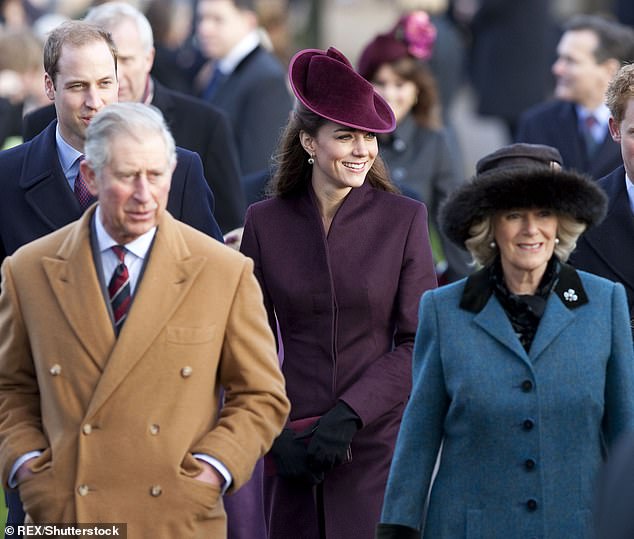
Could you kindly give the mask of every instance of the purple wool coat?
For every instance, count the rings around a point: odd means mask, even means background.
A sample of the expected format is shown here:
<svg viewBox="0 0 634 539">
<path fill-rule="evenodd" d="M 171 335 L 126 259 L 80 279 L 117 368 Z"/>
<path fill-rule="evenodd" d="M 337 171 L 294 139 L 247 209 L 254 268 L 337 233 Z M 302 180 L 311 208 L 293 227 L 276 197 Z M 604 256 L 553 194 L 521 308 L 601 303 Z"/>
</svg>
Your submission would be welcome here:
<svg viewBox="0 0 634 539">
<path fill-rule="evenodd" d="M 418 304 L 423 291 L 437 286 L 427 228 L 427 211 L 424 205 L 405 197 L 374 189 L 367 182 L 349 193 L 333 219 L 329 233 L 325 235 L 314 194 L 310 186 L 300 194 L 289 198 L 274 198 L 252 205 L 247 212 L 241 250 L 255 261 L 255 273 L 262 287 L 271 326 L 274 330 L 277 318 L 284 350 L 283 370 L 287 392 L 292 404 L 290 420 L 322 415 L 342 399 L 360 416 L 363 425 L 352 441 L 352 462 L 340 466 L 328 474 L 322 484 L 327 539 L 372 539 L 378 521 L 394 445 L 404 406 L 410 392 L 412 352 L 417 323 Z M 318 528 L 313 489 L 276 477 L 265 477 L 265 508 L 270 539 L 318 539 Z"/>
</svg>

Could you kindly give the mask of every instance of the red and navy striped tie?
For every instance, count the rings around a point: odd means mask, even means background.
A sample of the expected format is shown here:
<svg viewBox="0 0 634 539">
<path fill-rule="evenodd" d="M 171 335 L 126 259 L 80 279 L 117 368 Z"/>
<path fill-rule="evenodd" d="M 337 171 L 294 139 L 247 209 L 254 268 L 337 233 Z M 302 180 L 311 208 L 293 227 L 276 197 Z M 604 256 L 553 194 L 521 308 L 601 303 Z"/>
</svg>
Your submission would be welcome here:
<svg viewBox="0 0 634 539">
<path fill-rule="evenodd" d="M 124 261 L 125 251 L 125 247 L 118 245 L 111 247 L 119 261 L 108 286 L 109 295 L 112 309 L 116 333 L 118 334 L 127 315 L 131 301 L 129 273 Z"/>
</svg>

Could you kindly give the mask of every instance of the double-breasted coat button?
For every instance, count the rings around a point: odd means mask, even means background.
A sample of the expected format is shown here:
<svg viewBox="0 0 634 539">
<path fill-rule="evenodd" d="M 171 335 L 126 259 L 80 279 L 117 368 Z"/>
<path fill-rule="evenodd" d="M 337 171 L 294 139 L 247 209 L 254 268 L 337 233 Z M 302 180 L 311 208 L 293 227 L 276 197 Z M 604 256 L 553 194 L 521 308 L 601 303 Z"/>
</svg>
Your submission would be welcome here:
<svg viewBox="0 0 634 539">
<path fill-rule="evenodd" d="M 150 424 L 149 430 L 152 435 L 158 435 L 160 431 L 160 426 L 157 424 L 152 424 L 151 426 Z"/>
<path fill-rule="evenodd" d="M 82 428 L 82 432 L 86 435 L 92 434 L 91 433 L 93 428 L 92 427 L 90 424 L 84 424 Z"/>
<path fill-rule="evenodd" d="M 532 470 L 534 469 L 536 465 L 536 461 L 534 459 L 530 459 L 530 458 L 525 461 L 525 468 L 528 470 Z"/>
<path fill-rule="evenodd" d="M 193 371 L 193 370 L 190 366 L 186 366 L 182 368 L 180 372 L 181 376 L 184 378 L 190 377 Z"/>
<path fill-rule="evenodd" d="M 89 491 L 89 487 L 87 485 L 83 484 L 78 486 L 77 491 L 80 496 L 84 496 L 88 495 Z"/>
<path fill-rule="evenodd" d="M 533 420 L 529 418 L 530 419 L 525 419 L 522 424 L 524 430 L 532 430 L 534 426 L 534 422 Z"/>
<path fill-rule="evenodd" d="M 159 486 L 161 485 L 153 485 L 152 487 L 151 485 L 150 492 L 151 496 L 156 497 L 160 496 L 162 493 L 162 488 Z"/>
<path fill-rule="evenodd" d="M 524 380 L 521 385 L 521 389 L 525 392 L 530 392 L 533 388 L 533 384 L 531 380 Z"/>
<path fill-rule="evenodd" d="M 529 499 L 526 503 L 526 506 L 529 511 L 533 511 L 537 510 L 538 505 L 537 501 L 533 499 Z"/>
<path fill-rule="evenodd" d="M 55 364 L 50 367 L 49 371 L 52 376 L 57 376 L 61 374 L 62 369 L 60 365 L 59 364 Z"/>
</svg>

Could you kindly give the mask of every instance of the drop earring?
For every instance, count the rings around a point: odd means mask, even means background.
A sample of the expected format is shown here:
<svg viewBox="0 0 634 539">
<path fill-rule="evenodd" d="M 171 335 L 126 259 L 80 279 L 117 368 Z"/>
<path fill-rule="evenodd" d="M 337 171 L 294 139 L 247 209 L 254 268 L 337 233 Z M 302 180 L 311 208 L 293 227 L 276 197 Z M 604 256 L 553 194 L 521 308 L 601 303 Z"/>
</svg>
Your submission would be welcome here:
<svg viewBox="0 0 634 539">
<path fill-rule="evenodd" d="M 309 156 L 308 160 L 307 160 L 309 165 L 313 165 L 315 161 L 314 157 L 312 156 L 313 155 Z"/>
<path fill-rule="evenodd" d="M 554 241 L 555 244 L 559 244 L 560 242 L 560 240 L 557 236 Z"/>
<path fill-rule="evenodd" d="M 495 241 L 491 241 L 489 244 L 489 247 L 493 249 L 495 249 L 497 246 Z"/>
</svg>

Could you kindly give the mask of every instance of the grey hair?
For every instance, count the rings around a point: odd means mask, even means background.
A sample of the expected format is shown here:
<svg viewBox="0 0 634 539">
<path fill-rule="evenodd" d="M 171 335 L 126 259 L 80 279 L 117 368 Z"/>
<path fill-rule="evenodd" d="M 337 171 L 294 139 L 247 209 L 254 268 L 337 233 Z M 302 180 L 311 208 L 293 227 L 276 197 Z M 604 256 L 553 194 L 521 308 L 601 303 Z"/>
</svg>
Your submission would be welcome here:
<svg viewBox="0 0 634 539">
<path fill-rule="evenodd" d="M 469 238 L 465 242 L 465 246 L 473 258 L 476 265 L 485 266 L 493 262 L 498 253 L 498 249 L 496 245 L 490 245 L 494 240 L 494 236 L 493 215 L 489 214 L 482 220 L 472 225 L 469 231 Z M 566 262 L 576 247 L 576 241 L 586 229 L 586 224 L 578 221 L 566 214 L 558 214 L 557 238 L 560 240 L 555 244 L 554 253 L 561 262 Z"/>
<path fill-rule="evenodd" d="M 100 177 L 102 169 L 111 162 L 111 142 L 116 138 L 122 135 L 126 135 L 140 141 L 149 133 L 155 133 L 161 135 L 165 143 L 168 160 L 170 165 L 174 165 L 176 161 L 175 143 L 161 112 L 153 106 L 134 102 L 123 102 L 108 105 L 101 110 L 90 123 L 86 131 L 86 137 L 84 149 L 86 160 L 95 173 Z"/>
<path fill-rule="evenodd" d="M 115 1 L 111 2 L 107 2 L 92 8 L 88 12 L 84 20 L 100 27 L 111 33 L 123 19 L 131 20 L 135 25 L 139 33 L 141 43 L 145 52 L 149 52 L 154 46 L 153 32 L 150 23 L 143 13 L 131 5 L 124 2 Z"/>
</svg>

